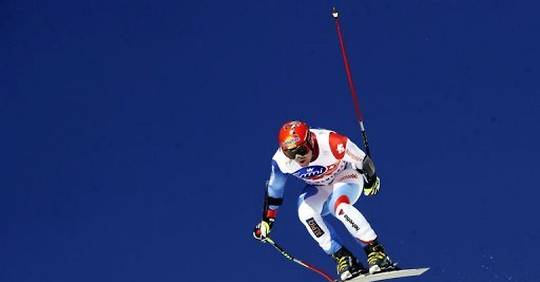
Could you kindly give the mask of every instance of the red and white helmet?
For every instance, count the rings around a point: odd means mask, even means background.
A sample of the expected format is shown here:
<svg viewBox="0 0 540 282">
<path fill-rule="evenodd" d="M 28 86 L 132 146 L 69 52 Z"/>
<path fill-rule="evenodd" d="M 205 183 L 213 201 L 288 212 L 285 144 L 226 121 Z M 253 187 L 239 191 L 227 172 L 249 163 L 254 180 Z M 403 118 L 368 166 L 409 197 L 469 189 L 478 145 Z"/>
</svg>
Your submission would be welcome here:
<svg viewBox="0 0 540 282">
<path fill-rule="evenodd" d="M 292 150 L 299 147 L 303 146 L 304 144 L 309 145 L 308 142 L 310 137 L 309 126 L 307 123 L 300 121 L 291 121 L 284 123 L 279 132 L 278 139 L 279 146 L 285 151 L 288 150 Z"/>
</svg>

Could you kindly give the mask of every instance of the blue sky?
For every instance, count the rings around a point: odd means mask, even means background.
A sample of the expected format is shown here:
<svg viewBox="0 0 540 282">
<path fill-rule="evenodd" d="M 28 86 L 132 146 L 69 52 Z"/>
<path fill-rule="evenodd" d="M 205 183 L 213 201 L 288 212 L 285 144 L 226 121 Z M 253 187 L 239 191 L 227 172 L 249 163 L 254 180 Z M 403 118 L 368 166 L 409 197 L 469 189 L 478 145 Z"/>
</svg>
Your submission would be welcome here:
<svg viewBox="0 0 540 282">
<path fill-rule="evenodd" d="M 433 268 L 416 281 L 540 281 L 540 275 L 532 267 L 540 249 L 540 225 L 537 218 L 540 102 L 538 79 L 540 56 L 538 5 L 535 1 L 160 1 L 58 1 L 49 2 L 9 1 L 0 2 L 0 219 L 0 281 L 82 281 L 235 281 L 323 281 L 319 276 L 287 261 L 268 246 L 253 241 L 250 231 L 260 218 L 264 189 L 280 125 L 288 119 L 303 119 L 315 127 L 334 129 L 362 144 L 330 14 L 332 5 L 341 9 L 341 22 L 373 154 L 382 182 L 380 196 L 360 199 L 357 205 L 378 232 L 390 255 L 403 266 Z M 303 185 L 290 179 L 273 237 L 293 254 L 332 273 L 335 266 L 307 234 L 296 215 L 296 198 Z M 331 220 L 349 248 L 363 258 L 361 251 L 335 221 Z"/>
</svg>

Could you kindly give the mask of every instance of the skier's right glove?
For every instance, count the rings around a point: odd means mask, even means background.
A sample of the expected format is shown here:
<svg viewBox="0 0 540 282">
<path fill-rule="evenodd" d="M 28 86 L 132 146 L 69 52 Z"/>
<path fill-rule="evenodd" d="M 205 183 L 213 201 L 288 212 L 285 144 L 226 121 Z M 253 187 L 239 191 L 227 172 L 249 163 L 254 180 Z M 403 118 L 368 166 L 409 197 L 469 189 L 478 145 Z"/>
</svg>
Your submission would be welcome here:
<svg viewBox="0 0 540 282">
<path fill-rule="evenodd" d="M 271 217 L 264 217 L 262 221 L 255 226 L 253 233 L 254 238 L 260 241 L 265 242 L 265 241 L 268 236 L 275 221 L 275 218 Z"/>
</svg>

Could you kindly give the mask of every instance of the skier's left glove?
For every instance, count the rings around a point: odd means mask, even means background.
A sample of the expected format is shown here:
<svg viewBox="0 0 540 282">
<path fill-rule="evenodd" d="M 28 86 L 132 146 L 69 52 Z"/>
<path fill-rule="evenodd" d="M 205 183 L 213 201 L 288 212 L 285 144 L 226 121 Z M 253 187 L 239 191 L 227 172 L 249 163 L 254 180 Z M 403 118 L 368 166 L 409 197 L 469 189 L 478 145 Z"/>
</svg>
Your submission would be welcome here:
<svg viewBox="0 0 540 282">
<path fill-rule="evenodd" d="M 254 238 L 260 241 L 265 242 L 266 238 L 268 237 L 274 222 L 275 222 L 275 218 L 271 217 L 266 217 L 261 220 L 261 222 L 256 225 L 254 229 L 253 234 Z"/>
<path fill-rule="evenodd" d="M 361 165 L 362 169 L 356 169 L 359 173 L 363 174 L 365 181 L 363 191 L 365 196 L 370 196 L 375 195 L 379 192 L 380 186 L 380 180 L 376 173 L 375 166 L 372 159 L 367 155 L 363 160 Z"/>
<path fill-rule="evenodd" d="M 371 196 L 375 195 L 379 192 L 380 188 L 380 178 L 375 174 L 370 177 L 369 178 L 366 174 L 365 179 L 366 181 L 364 185 L 363 191 L 365 196 Z"/>
</svg>

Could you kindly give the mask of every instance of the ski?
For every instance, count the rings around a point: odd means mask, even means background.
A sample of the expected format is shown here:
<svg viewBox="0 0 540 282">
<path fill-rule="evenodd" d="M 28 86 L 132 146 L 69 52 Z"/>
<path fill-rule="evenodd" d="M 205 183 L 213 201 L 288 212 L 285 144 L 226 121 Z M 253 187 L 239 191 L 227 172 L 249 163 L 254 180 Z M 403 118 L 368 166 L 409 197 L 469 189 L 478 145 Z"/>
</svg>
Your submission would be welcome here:
<svg viewBox="0 0 540 282">
<path fill-rule="evenodd" d="M 417 268 L 413 269 L 403 269 L 384 272 L 377 273 L 373 274 L 367 274 L 361 275 L 346 281 L 349 282 L 366 282 L 386 280 L 399 278 L 408 277 L 418 276 L 430 269 L 428 268 Z M 341 282 L 343 281 L 337 280 L 337 282 Z"/>
</svg>

